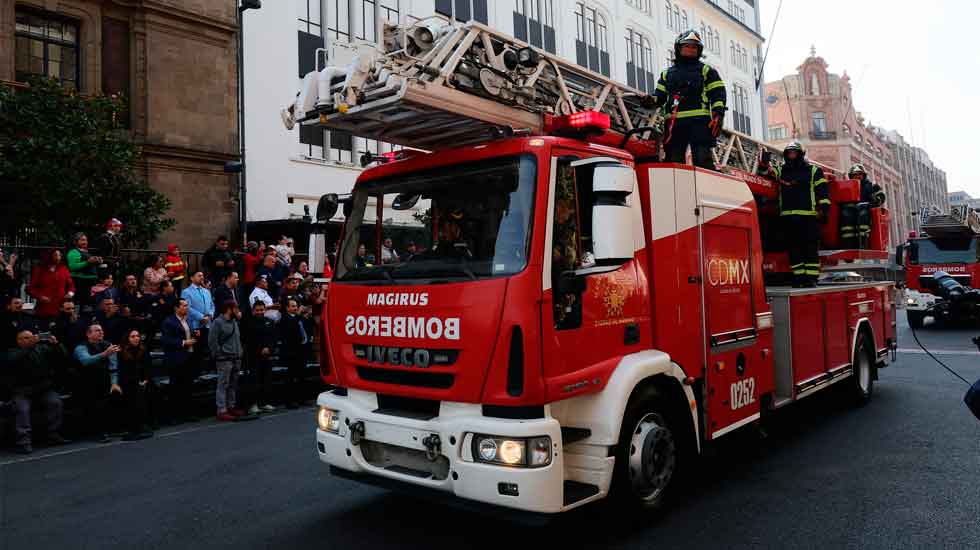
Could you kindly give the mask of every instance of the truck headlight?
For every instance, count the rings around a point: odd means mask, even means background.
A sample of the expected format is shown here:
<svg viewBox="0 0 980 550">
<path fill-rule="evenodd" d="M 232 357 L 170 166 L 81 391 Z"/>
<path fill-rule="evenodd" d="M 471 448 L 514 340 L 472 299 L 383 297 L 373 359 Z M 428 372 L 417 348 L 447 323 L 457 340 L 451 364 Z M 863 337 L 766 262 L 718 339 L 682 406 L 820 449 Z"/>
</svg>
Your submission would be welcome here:
<svg viewBox="0 0 980 550">
<path fill-rule="evenodd" d="M 907 298 L 907 305 L 915 305 L 916 303 L 916 301 L 912 298 Z"/>
<path fill-rule="evenodd" d="M 317 416 L 317 420 L 318 428 L 323 431 L 333 433 L 339 433 L 340 425 L 340 412 L 336 410 L 321 406 L 318 411 Z"/>
<path fill-rule="evenodd" d="M 525 439 L 521 438 L 510 438 L 478 434 L 474 434 L 472 446 L 472 453 L 475 460 L 479 462 L 508 466 L 533 468 L 546 466 L 551 463 L 552 455 L 550 437 L 545 436 Z"/>
</svg>

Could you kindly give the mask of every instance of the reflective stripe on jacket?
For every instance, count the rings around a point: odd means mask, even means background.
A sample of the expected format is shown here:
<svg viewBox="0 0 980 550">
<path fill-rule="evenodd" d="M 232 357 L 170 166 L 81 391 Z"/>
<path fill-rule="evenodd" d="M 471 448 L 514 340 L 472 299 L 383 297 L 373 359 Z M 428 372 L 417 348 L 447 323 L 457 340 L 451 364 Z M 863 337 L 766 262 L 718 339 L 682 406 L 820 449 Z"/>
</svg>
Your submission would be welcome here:
<svg viewBox="0 0 980 550">
<path fill-rule="evenodd" d="M 827 181 L 820 167 L 804 162 L 799 165 L 789 166 L 778 166 L 773 170 L 775 177 L 780 181 L 779 192 L 780 215 L 800 215 L 817 216 L 817 206 L 831 204 L 827 187 Z M 791 184 L 787 186 L 782 182 Z"/>
</svg>

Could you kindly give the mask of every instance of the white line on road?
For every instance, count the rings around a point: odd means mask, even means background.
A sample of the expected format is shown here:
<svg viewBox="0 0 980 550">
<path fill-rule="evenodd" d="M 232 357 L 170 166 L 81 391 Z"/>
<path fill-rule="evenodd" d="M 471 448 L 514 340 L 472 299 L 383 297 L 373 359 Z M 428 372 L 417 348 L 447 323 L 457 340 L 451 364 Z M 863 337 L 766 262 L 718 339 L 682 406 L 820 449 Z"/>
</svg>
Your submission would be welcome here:
<svg viewBox="0 0 980 550">
<path fill-rule="evenodd" d="M 929 352 L 938 356 L 942 355 L 953 356 L 980 356 L 980 352 L 963 350 L 934 350 L 930 349 Z M 922 349 L 910 348 L 899 348 L 897 353 L 920 354 L 925 355 L 926 353 Z"/>
<path fill-rule="evenodd" d="M 68 455 L 91 450 L 108 448 L 134 442 L 124 441 L 120 440 L 109 443 L 94 443 L 86 446 L 30 456 L 3 461 L 0 461 L 0 466 L 5 466 L 41 460 L 54 457 Z M 156 435 L 155 439 L 201 431 L 232 426 L 236 424 L 234 421 L 227 423 L 215 423 Z M 302 409 L 300 410 L 277 413 L 266 417 L 271 418 L 276 418 L 301 413 L 308 413 L 308 410 Z"/>
</svg>

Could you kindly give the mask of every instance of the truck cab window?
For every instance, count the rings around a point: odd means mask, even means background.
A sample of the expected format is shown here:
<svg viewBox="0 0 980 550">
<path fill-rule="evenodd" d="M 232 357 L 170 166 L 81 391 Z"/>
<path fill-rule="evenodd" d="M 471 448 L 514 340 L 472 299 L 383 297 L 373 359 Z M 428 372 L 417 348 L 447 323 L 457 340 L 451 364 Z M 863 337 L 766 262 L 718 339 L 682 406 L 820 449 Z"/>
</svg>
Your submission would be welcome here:
<svg viewBox="0 0 980 550">
<path fill-rule="evenodd" d="M 536 173 L 536 161 L 530 156 L 492 159 L 468 164 L 444 167 L 363 184 L 353 197 L 353 210 L 347 226 L 358 229 L 346 233 L 337 277 L 339 281 L 387 282 L 401 284 L 424 284 L 432 280 L 468 280 L 516 274 L 526 268 Z"/>
</svg>

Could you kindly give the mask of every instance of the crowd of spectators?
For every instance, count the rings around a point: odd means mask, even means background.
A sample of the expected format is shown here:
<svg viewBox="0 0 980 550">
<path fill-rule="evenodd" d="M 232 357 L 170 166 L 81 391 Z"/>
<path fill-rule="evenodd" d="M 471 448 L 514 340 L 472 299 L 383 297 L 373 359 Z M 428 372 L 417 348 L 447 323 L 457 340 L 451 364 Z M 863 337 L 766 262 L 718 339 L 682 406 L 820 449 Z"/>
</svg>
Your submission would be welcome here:
<svg viewBox="0 0 980 550">
<path fill-rule="evenodd" d="M 33 449 L 32 416 L 46 418 L 44 436 L 49 444 L 65 444 L 61 431 L 63 406 L 60 389 L 67 386 L 84 413 L 87 432 L 103 443 L 117 436 L 129 440 L 151 437 L 161 423 L 198 421 L 194 398 L 195 382 L 202 373 L 213 370 L 216 375 L 214 412 L 220 422 L 277 410 L 277 406 L 296 408 L 303 402 L 302 382 L 312 351 L 325 290 L 314 281 L 306 261 L 297 261 L 292 239 L 283 236 L 274 247 L 250 241 L 242 252 L 232 252 L 228 238 L 222 236 L 203 254 L 200 270 L 191 271 L 177 244 L 168 245 L 166 256 L 152 255 L 139 270 L 121 266 L 119 238 L 120 222 L 112 219 L 92 250 L 87 234 L 75 234 L 65 255 L 61 250 L 48 250 L 32 272 L 25 291 L 34 299 L 33 312 L 26 313 L 12 269 L 17 257 L 0 255 L 0 351 L 6 351 L 0 360 L 0 412 L 14 417 L 17 451 L 29 454 Z M 271 375 L 275 359 L 286 369 L 285 391 L 273 393 Z M 245 373 L 254 389 L 245 397 L 238 391 L 240 375 Z M 154 349 L 162 351 L 162 374 L 156 377 L 151 356 Z"/>
</svg>

